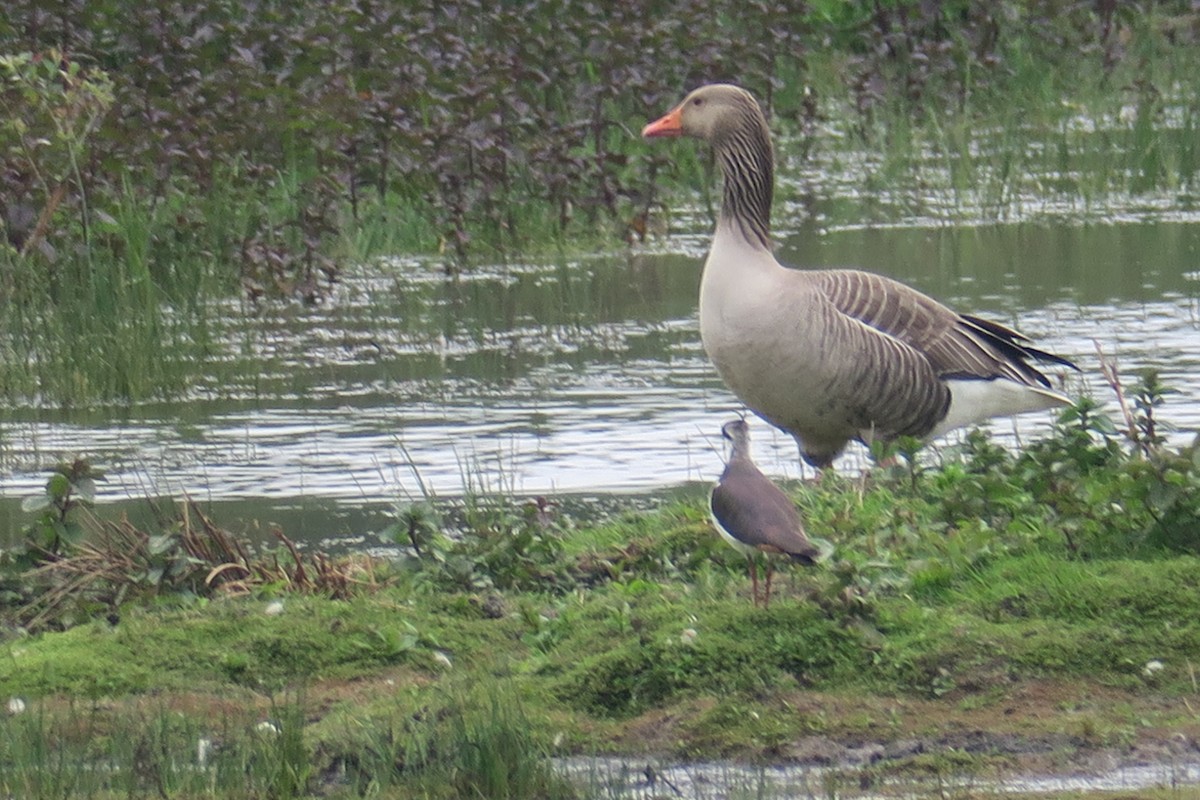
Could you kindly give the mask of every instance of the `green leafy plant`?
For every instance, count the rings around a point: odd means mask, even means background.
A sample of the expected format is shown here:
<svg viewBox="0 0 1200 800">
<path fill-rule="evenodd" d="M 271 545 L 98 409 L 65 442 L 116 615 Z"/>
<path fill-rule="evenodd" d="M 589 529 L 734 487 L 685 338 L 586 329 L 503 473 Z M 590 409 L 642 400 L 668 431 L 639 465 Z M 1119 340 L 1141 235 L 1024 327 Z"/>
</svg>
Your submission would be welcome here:
<svg viewBox="0 0 1200 800">
<path fill-rule="evenodd" d="M 564 590 L 575 584 L 569 566 L 563 559 L 562 521 L 553 514 L 546 498 L 538 498 L 518 506 L 505 497 L 472 495 L 468 498 L 462 511 L 462 528 L 440 533 L 435 528 L 439 516 L 426 504 L 407 505 L 399 511 L 399 520 L 387 529 L 394 541 L 412 550 L 415 556 L 409 563 L 421 580 L 435 586 L 446 586 L 467 590 Z"/>
<path fill-rule="evenodd" d="M 428 554 L 435 538 L 439 533 L 441 521 L 433 505 L 427 502 L 419 502 L 400 505 L 393 510 L 397 521 L 382 531 L 382 538 L 389 540 L 403 548 L 411 548 L 413 555 L 419 559 Z"/>
<path fill-rule="evenodd" d="M 53 557 L 79 543 L 83 538 L 84 528 L 79 516 L 81 510 L 95 504 L 96 482 L 104 479 L 103 471 L 96 469 L 86 459 L 77 459 L 72 462 L 58 465 L 47 482 L 43 493 L 24 498 L 21 510 L 38 515 L 27 531 L 28 543 L 35 551 Z"/>
<path fill-rule="evenodd" d="M 1134 406 L 1133 425 L 1129 435 L 1148 457 L 1160 449 L 1166 440 L 1164 433 L 1169 431 L 1170 427 L 1164 427 L 1156 417 L 1156 410 L 1163 405 L 1167 396 L 1177 391 L 1164 385 L 1161 381 L 1157 370 L 1150 369 L 1143 371 L 1137 384 L 1133 387 L 1132 394 Z"/>
</svg>

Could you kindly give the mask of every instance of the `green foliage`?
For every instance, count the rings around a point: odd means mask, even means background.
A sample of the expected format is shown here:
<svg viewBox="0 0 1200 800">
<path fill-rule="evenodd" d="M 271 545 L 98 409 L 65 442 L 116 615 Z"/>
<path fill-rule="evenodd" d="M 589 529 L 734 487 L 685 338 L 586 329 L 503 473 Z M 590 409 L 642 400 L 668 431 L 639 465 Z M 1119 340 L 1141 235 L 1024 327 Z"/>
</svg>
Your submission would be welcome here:
<svg viewBox="0 0 1200 800">
<path fill-rule="evenodd" d="M 1156 410 L 1164 404 L 1167 396 L 1177 391 L 1162 384 L 1157 370 L 1148 369 L 1143 371 L 1139 382 L 1132 388 L 1133 398 L 1132 429 L 1128 432 L 1129 436 L 1147 457 L 1152 456 L 1159 452 L 1166 440 L 1162 427 L 1156 417 Z"/>
<path fill-rule="evenodd" d="M 381 536 L 404 548 L 411 548 L 413 555 L 420 559 L 428 551 L 438 533 L 440 519 L 435 509 L 427 502 L 405 504 L 395 509 L 396 522 L 382 532 Z"/>
<path fill-rule="evenodd" d="M 439 516 L 427 503 L 409 504 L 397 509 L 397 521 L 383 534 L 412 553 L 406 565 L 416 577 L 418 584 L 434 591 L 449 589 L 467 591 L 496 589 L 519 591 L 564 591 L 575 585 L 568 566 L 562 558 L 564 528 L 545 498 L 540 497 L 518 506 L 504 497 L 469 495 L 462 511 L 462 529 L 438 533 Z"/>
<path fill-rule="evenodd" d="M 835 618 L 824 615 L 819 606 L 802 604 L 758 610 L 742 599 L 709 605 L 687 623 L 694 636 L 681 636 L 680 607 L 663 603 L 660 592 L 652 591 L 608 609 L 609 619 L 605 622 L 603 605 L 589 610 L 593 624 L 575 619 L 576 630 L 557 651 L 565 659 L 557 697 L 564 703 L 596 715 L 628 716 L 699 694 L 722 696 L 755 696 L 798 685 L 822 685 L 866 666 L 861 630 L 842 627 Z"/>
<path fill-rule="evenodd" d="M 4 227 L 9 244 L 23 255 L 35 247 L 51 257 L 53 253 L 43 238 L 69 186 L 73 185 L 80 196 L 86 191 L 81 170 L 85 147 L 114 100 L 112 82 L 102 70 L 87 70 L 53 47 L 44 53 L 0 55 L 0 154 L 4 154 L 7 182 L 19 175 L 26 191 L 8 193 L 4 203 Z M 81 199 L 82 209 L 87 212 L 86 200 Z"/>
<path fill-rule="evenodd" d="M 28 544 L 35 550 L 34 562 L 40 560 L 39 554 L 53 556 L 72 546 L 78 545 L 83 537 L 84 529 L 79 517 L 79 510 L 92 505 L 95 499 L 96 481 L 104 479 L 104 472 L 94 468 L 85 459 L 77 459 L 70 463 L 64 463 L 55 468 L 42 494 L 27 497 L 22 503 L 22 510 L 36 514 L 36 519 L 26 531 Z"/>
</svg>

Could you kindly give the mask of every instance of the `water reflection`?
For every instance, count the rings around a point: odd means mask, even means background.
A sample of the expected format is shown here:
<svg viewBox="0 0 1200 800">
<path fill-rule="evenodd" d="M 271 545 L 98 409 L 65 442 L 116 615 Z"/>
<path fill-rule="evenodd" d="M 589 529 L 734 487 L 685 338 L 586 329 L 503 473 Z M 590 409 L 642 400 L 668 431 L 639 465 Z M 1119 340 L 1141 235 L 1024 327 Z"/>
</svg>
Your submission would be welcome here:
<svg viewBox="0 0 1200 800">
<path fill-rule="evenodd" d="M 195 395 L 180 403 L 141 405 L 115 413 L 66 416 L 33 408 L 8 409 L 2 431 L 0 495 L 13 499 L 39 490 L 49 465 L 80 453 L 109 468 L 101 500 L 184 493 L 206 502 L 259 499 L 281 507 L 303 499 L 366 506 L 432 491 L 453 496 L 468 487 L 517 493 L 632 492 L 713 479 L 721 467 L 716 432 L 739 405 L 718 381 L 699 344 L 695 311 L 702 233 L 677 238 L 677 253 L 663 247 L 609 258 L 508 265 L 447 280 L 436 264 L 406 258 L 365 266 L 324 309 L 272 305 L 251 313 L 231 308 L 223 352 L 203 366 Z M 1184 430 L 1200 426 L 1200 225 L 1175 221 L 1113 225 L 1033 224 L 979 227 L 837 227 L 820 211 L 782 243 L 781 259 L 794 264 L 867 266 L 904 280 L 965 310 L 1018 325 L 1045 347 L 1077 360 L 1085 372 L 1071 387 L 1110 400 L 1097 370 L 1096 341 L 1128 374 L 1151 365 L 1175 388 L 1163 416 Z M 793 442 L 759 425 L 755 438 L 756 456 L 773 474 L 794 477 L 802 474 Z M 1049 423 L 1047 414 L 994 425 L 1000 435 L 1030 437 Z"/>
</svg>

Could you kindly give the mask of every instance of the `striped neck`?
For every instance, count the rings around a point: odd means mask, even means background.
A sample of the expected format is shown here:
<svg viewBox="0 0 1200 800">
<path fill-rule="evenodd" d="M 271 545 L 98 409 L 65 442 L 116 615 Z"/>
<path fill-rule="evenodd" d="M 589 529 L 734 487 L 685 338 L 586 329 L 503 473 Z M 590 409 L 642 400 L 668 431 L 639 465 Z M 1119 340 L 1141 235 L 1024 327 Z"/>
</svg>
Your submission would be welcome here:
<svg viewBox="0 0 1200 800">
<path fill-rule="evenodd" d="M 747 110 L 737 126 L 715 144 L 715 151 L 723 173 L 724 183 L 721 219 L 753 246 L 771 251 L 770 214 L 773 197 L 773 156 L 768 130 L 760 111 L 756 108 Z"/>
</svg>

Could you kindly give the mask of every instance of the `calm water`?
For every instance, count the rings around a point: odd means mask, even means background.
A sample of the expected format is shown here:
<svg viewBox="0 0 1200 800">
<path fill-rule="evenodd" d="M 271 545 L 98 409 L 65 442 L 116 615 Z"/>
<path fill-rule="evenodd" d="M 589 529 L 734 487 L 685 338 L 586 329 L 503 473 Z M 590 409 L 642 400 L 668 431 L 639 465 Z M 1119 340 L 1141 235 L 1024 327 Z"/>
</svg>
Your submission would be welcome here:
<svg viewBox="0 0 1200 800">
<path fill-rule="evenodd" d="M 748 766 L 733 762 L 708 762 L 663 764 L 634 759 L 608 758 L 572 758 L 555 760 L 560 772 L 598 795 L 621 800 L 648 800 L 665 797 L 684 797 L 696 800 L 727 800 L 745 797 L 768 798 L 809 798 L 838 797 L 847 800 L 885 800 L 889 798 L 994 797 L 1017 794 L 1056 797 L 1084 792 L 1118 792 L 1170 787 L 1176 792 L 1194 790 L 1200 783 L 1200 763 L 1171 761 L 1156 763 L 1120 764 L 1120 757 L 1108 753 L 1100 758 L 1116 763 L 1059 775 L 1038 774 L 1010 775 L 1001 778 L 970 776 L 956 777 L 911 775 L 880 780 L 870 774 L 871 767 L 861 760 L 832 767 L 796 766 Z"/>
<path fill-rule="evenodd" d="M 721 468 L 718 428 L 740 408 L 718 380 L 699 344 L 695 299 L 710 221 L 699 215 L 673 219 L 671 235 L 627 253 L 593 258 L 556 259 L 479 268 L 463 278 L 447 279 L 436 262 L 399 257 L 361 266 L 321 309 L 279 303 L 255 310 L 230 305 L 225 352 L 201 366 L 198 390 L 185 401 L 65 416 L 32 408 L 6 409 L 0 433 L 0 526 L 12 529 L 19 521 L 18 498 L 39 491 L 49 465 L 80 454 L 109 470 L 99 498 L 105 502 L 184 493 L 217 507 L 222 523 L 273 521 L 300 538 L 341 537 L 378 527 L 380 507 L 431 492 L 447 497 L 471 490 L 602 495 L 642 492 L 713 479 Z M 937 209 L 945 197 L 861 198 L 823 173 L 818 164 L 782 183 L 776 214 L 783 262 L 816 266 L 861 266 L 899 278 L 963 310 L 1016 325 L 1046 348 L 1075 360 L 1084 370 L 1067 384 L 1072 393 L 1089 393 L 1113 407 L 1097 368 L 1096 344 L 1117 359 L 1124 374 L 1155 366 L 1176 389 L 1162 415 L 1184 438 L 1200 427 L 1200 216 L 1169 198 L 1118 198 L 1101 214 L 1081 213 L 1062 198 L 1038 196 L 1014 223 L 979 225 L 960 212 L 949 225 Z M 793 442 L 760 423 L 752 428 L 758 461 L 778 477 L 803 475 Z M 1049 424 L 1046 414 L 995 423 L 997 436 L 1026 438 Z M 862 454 L 851 450 L 842 463 L 852 469 Z"/>
</svg>

